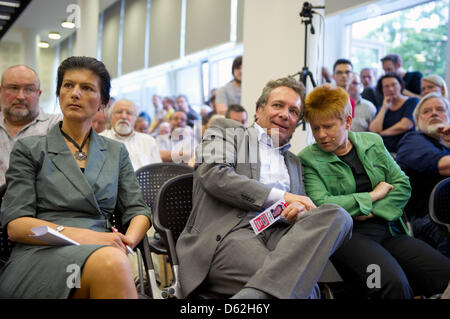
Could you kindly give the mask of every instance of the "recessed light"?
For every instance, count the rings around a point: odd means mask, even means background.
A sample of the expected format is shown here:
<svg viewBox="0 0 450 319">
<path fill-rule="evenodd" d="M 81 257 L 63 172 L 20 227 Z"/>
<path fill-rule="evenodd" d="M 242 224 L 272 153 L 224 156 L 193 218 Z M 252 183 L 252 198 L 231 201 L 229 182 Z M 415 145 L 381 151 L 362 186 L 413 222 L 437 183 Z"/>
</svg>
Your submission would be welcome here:
<svg viewBox="0 0 450 319">
<path fill-rule="evenodd" d="M 38 47 L 43 48 L 49 48 L 49 43 L 44 41 L 40 41 L 42 42 L 39 42 Z"/>
<path fill-rule="evenodd" d="M 62 22 L 61 25 L 63 28 L 72 29 L 75 27 L 75 24 L 72 22 L 66 20 Z"/>
<path fill-rule="evenodd" d="M 20 3 L 15 1 L 0 1 L 0 5 L 4 6 L 13 7 L 17 8 L 20 7 Z"/>
<path fill-rule="evenodd" d="M 51 39 L 57 40 L 61 38 L 61 34 L 57 32 L 49 32 L 48 37 Z"/>
</svg>

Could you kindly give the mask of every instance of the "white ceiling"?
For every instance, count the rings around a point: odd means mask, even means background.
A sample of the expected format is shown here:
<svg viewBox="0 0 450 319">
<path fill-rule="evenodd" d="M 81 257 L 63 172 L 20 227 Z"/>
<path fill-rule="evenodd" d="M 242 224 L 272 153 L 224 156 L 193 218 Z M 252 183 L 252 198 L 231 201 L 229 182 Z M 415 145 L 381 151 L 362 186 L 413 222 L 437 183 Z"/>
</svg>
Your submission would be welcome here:
<svg viewBox="0 0 450 319">
<path fill-rule="evenodd" d="M 22 40 L 24 32 L 37 32 L 40 36 L 40 40 L 49 42 L 51 46 L 53 46 L 67 37 L 75 31 L 73 30 L 65 29 L 61 27 L 61 22 L 67 18 L 70 13 L 66 13 L 66 9 L 69 4 L 77 4 L 78 0 L 33 0 L 15 22 L 5 35 L 3 39 L 9 41 L 20 42 Z M 92 1 L 100 1 L 100 12 L 119 0 L 89 0 Z M 52 40 L 48 38 L 48 32 L 55 31 L 59 32 L 62 36 L 60 40 Z"/>
</svg>

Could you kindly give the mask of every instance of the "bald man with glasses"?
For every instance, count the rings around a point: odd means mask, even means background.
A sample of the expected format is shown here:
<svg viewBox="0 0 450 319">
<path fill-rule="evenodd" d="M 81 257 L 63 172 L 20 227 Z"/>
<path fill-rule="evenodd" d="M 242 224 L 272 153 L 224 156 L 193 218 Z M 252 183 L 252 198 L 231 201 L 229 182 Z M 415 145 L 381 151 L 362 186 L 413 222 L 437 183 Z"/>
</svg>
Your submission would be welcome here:
<svg viewBox="0 0 450 319">
<path fill-rule="evenodd" d="M 28 67 L 23 65 L 11 66 L 2 73 L 0 91 L 0 104 L 1 108 L 0 119 L 0 156 L 0 185 L 5 184 L 5 173 L 9 165 L 9 156 L 15 141 L 25 136 L 46 134 L 53 125 L 61 120 L 61 115 L 50 115 L 45 113 L 39 106 L 39 99 L 42 92 L 40 89 L 40 81 L 35 71 Z"/>
</svg>

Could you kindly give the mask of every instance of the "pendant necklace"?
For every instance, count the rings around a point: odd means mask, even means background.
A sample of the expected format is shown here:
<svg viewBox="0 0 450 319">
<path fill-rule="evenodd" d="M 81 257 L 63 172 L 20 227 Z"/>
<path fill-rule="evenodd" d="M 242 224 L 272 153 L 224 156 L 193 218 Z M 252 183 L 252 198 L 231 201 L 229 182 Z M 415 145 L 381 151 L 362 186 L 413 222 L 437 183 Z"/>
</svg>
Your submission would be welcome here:
<svg viewBox="0 0 450 319">
<path fill-rule="evenodd" d="M 87 134 L 87 135 L 81 145 L 81 146 L 76 142 L 68 135 L 62 130 L 62 122 L 60 127 L 62 135 L 78 149 L 78 150 L 74 152 L 75 159 L 79 161 L 85 161 L 87 158 L 87 154 L 82 150 L 88 139 L 90 135 L 91 134 Z"/>
</svg>

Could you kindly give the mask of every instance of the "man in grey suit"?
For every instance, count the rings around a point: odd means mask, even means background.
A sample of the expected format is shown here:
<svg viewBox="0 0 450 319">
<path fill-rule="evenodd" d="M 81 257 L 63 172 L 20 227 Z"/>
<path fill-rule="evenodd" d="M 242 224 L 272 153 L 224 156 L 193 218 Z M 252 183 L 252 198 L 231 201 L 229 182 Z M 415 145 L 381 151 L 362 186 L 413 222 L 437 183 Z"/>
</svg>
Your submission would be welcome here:
<svg viewBox="0 0 450 319">
<path fill-rule="evenodd" d="M 201 145 L 196 150 L 196 161 L 193 190 L 193 208 L 186 226 L 177 243 L 177 251 L 180 262 L 180 279 L 183 293 L 186 297 L 198 288 L 238 298 L 303 298 L 318 297 L 317 283 L 330 255 L 350 237 L 352 224 L 349 214 L 337 205 L 323 205 L 317 208 L 305 194 L 300 160 L 288 150 L 290 139 L 302 117 L 302 108 L 305 92 L 303 85 L 292 78 L 283 78 L 267 84 L 256 104 L 256 123 L 251 127 L 246 129 L 238 122 L 226 119 L 218 119 L 207 131 Z M 248 221 L 280 199 L 284 199 L 288 206 L 281 212 L 283 218 L 256 236 Z"/>
</svg>

